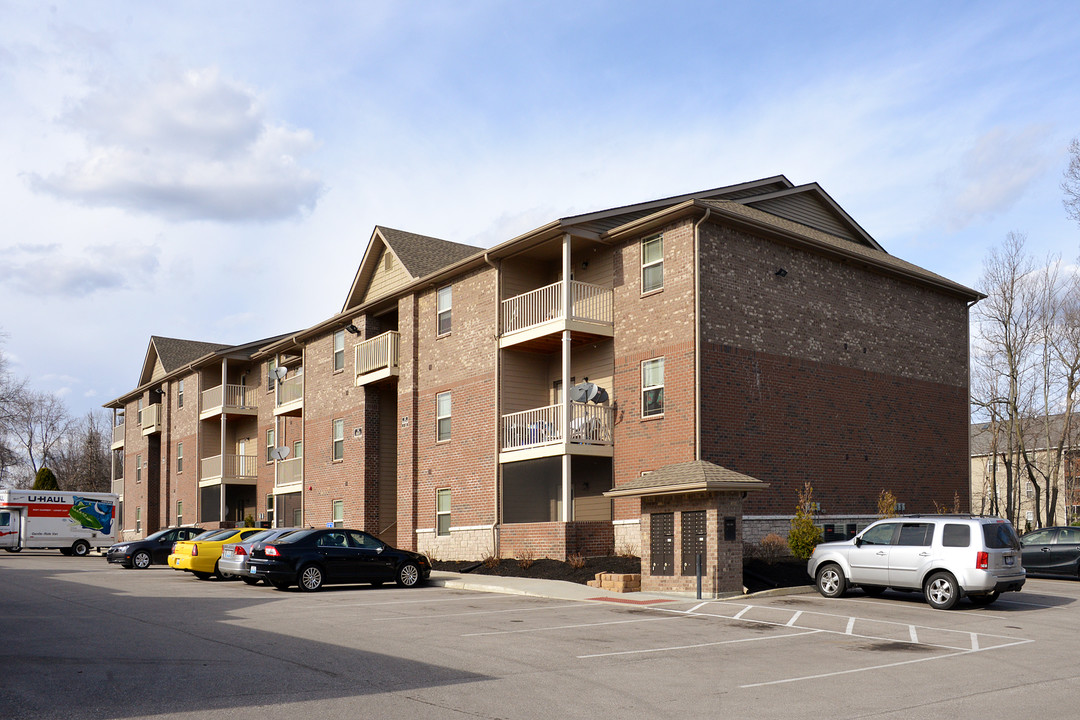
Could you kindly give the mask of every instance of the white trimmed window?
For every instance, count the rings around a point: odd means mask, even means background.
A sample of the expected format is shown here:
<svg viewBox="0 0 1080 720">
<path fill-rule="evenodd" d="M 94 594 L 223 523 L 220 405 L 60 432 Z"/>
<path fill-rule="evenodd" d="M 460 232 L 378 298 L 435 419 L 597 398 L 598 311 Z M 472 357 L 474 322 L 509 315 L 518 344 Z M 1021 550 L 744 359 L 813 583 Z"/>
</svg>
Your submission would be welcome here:
<svg viewBox="0 0 1080 720">
<path fill-rule="evenodd" d="M 176 525 L 179 526 L 183 524 L 183 502 L 179 500 L 176 503 Z"/>
<path fill-rule="evenodd" d="M 275 387 L 277 362 L 276 357 L 267 361 L 266 365 L 267 371 L 267 392 L 273 391 Z"/>
<path fill-rule="evenodd" d="M 295 441 L 293 444 L 293 458 L 303 458 L 303 445 L 302 441 Z"/>
<path fill-rule="evenodd" d="M 451 413 L 452 405 L 450 392 L 445 392 L 437 395 L 437 406 L 436 410 L 437 422 L 437 442 L 442 442 L 450 440 L 451 436 Z"/>
<path fill-rule="evenodd" d="M 136 455 L 135 480 L 136 483 L 141 483 L 142 477 L 142 455 Z"/>
<path fill-rule="evenodd" d="M 1034 498 L 1035 492 L 1033 483 L 1027 482 L 1025 488 L 1025 494 L 1026 498 L 1030 499 Z"/>
<path fill-rule="evenodd" d="M 177 473 L 181 473 L 183 470 L 183 443 L 178 441 L 177 446 L 177 451 L 176 463 Z"/>
<path fill-rule="evenodd" d="M 268 429 L 266 432 L 266 462 L 268 463 L 273 462 L 273 451 L 275 447 L 275 429 Z"/>
<path fill-rule="evenodd" d="M 177 395 L 177 408 L 183 408 L 184 404 L 184 380 L 180 379 L 178 382 Z"/>
<path fill-rule="evenodd" d="M 142 420 L 144 405 L 143 397 L 139 397 L 137 404 L 137 422 L 139 427 L 142 428 Z"/>
<path fill-rule="evenodd" d="M 137 506 L 135 514 L 135 529 L 137 533 L 142 532 L 142 521 L 141 506 Z"/>
<path fill-rule="evenodd" d="M 338 461 L 343 460 L 344 438 L 344 419 L 334 419 L 332 427 L 333 432 L 332 449 L 332 457 L 333 461 Z"/>
<path fill-rule="evenodd" d="M 341 330 L 334 333 L 333 340 L 333 368 L 334 372 L 340 371 L 344 369 L 345 359 L 345 354 L 344 350 L 345 344 L 345 331 Z"/>
<path fill-rule="evenodd" d="M 275 496 L 272 494 L 266 494 L 266 518 L 271 521 L 272 526 L 276 527 L 275 516 Z"/>
<path fill-rule="evenodd" d="M 334 500 L 332 503 L 332 517 L 333 527 L 340 528 L 344 526 L 344 505 L 343 500 Z"/>
<path fill-rule="evenodd" d="M 641 245 L 642 293 L 648 293 L 663 288 L 664 278 L 663 247 L 663 236 L 655 236 L 644 240 Z"/>
<path fill-rule="evenodd" d="M 444 335 L 451 332 L 452 287 L 453 286 L 447 286 L 437 290 L 437 335 Z"/>
<path fill-rule="evenodd" d="M 663 415 L 664 411 L 664 357 L 643 361 L 642 366 L 642 400 L 641 413 L 642 417 L 651 417 Z"/>
<path fill-rule="evenodd" d="M 437 535 L 444 536 L 450 534 L 451 508 L 451 493 L 450 489 L 446 488 L 437 490 L 436 507 L 436 531 Z"/>
</svg>

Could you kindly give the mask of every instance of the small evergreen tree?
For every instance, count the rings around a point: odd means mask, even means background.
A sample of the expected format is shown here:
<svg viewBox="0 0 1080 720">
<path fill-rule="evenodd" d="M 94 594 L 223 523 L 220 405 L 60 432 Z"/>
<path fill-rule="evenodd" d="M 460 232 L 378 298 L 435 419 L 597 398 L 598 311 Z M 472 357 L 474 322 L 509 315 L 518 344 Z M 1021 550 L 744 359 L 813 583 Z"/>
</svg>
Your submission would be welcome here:
<svg viewBox="0 0 1080 720">
<path fill-rule="evenodd" d="M 817 544 L 821 542 L 823 535 L 823 530 L 814 524 L 814 514 L 815 508 L 812 499 L 812 488 L 809 482 L 804 484 L 804 489 L 798 493 L 798 502 L 795 515 L 790 522 L 791 528 L 788 537 L 788 544 L 793 554 L 796 558 L 805 560 L 809 558 Z"/>
<path fill-rule="evenodd" d="M 878 500 L 878 514 L 879 518 L 891 518 L 897 516 L 897 499 L 889 490 L 881 489 Z"/>
<path fill-rule="evenodd" d="M 32 489 L 37 490 L 43 490 L 47 491 L 60 489 L 55 476 L 51 470 L 46 467 L 42 467 L 37 471 Z"/>
</svg>

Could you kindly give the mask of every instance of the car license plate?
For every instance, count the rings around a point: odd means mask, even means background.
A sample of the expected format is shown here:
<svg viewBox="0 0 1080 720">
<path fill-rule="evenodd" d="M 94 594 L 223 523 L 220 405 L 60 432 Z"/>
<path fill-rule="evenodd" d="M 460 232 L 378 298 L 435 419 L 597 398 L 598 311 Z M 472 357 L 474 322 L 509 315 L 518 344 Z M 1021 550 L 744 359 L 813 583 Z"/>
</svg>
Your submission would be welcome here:
<svg viewBox="0 0 1080 720">
<path fill-rule="evenodd" d="M 250 567 L 249 569 L 249 573 L 252 574 L 256 574 L 256 568 L 254 567 Z"/>
<path fill-rule="evenodd" d="M 230 549 L 226 549 L 224 552 L 224 557 L 232 557 L 234 551 Z"/>
<path fill-rule="evenodd" d="M 1005 556 L 1005 565 L 1007 566 L 1011 566 L 1014 564 L 1015 558 L 1012 556 Z"/>
</svg>

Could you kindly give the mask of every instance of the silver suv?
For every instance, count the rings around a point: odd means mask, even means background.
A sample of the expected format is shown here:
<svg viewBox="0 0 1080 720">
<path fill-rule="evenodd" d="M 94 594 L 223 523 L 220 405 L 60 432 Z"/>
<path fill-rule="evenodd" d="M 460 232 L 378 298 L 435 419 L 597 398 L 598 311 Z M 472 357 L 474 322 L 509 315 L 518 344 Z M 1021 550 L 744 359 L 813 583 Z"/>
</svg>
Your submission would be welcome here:
<svg viewBox="0 0 1080 720">
<path fill-rule="evenodd" d="M 965 595 L 976 605 L 988 605 L 996 600 L 1001 592 L 1021 590 L 1027 577 L 1021 561 L 1020 543 L 1011 523 L 1000 518 L 965 515 L 916 515 L 877 520 L 851 540 L 818 544 L 806 567 L 824 597 L 841 597 L 850 586 L 860 587 L 867 595 L 878 596 L 887 589 L 922 591 L 928 603 L 936 609 L 950 609 Z"/>
</svg>

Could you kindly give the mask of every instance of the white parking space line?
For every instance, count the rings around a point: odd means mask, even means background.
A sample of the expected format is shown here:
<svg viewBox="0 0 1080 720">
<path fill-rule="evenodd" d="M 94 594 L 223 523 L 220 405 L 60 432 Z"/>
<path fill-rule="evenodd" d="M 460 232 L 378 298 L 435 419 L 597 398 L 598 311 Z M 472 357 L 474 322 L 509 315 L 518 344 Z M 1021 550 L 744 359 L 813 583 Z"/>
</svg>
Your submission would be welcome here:
<svg viewBox="0 0 1080 720">
<path fill-rule="evenodd" d="M 802 611 L 797 611 L 792 617 L 785 625 L 788 627 L 794 626 L 795 624 L 802 615 Z"/>
<path fill-rule="evenodd" d="M 552 605 L 539 607 L 521 608 L 514 608 L 502 610 L 483 610 L 467 612 L 436 614 L 410 615 L 393 616 L 378 618 L 372 618 L 370 622 L 387 621 L 414 620 L 425 620 L 455 617 L 512 613 L 538 612 L 571 608 L 592 608 L 596 606 L 586 603 L 568 603 L 570 604 Z"/>
<path fill-rule="evenodd" d="M 676 616 L 642 618 L 627 620 L 610 621 L 591 623 L 585 623 L 568 625 L 550 626 L 515 630 L 482 632 L 462 634 L 461 637 L 470 637 L 532 633 L 560 630 L 623 624 L 655 622 L 686 619 L 686 614 Z"/>
<path fill-rule="evenodd" d="M 845 632 L 846 634 L 851 635 L 853 632 L 853 630 L 856 617 L 849 617 L 847 622 L 847 626 Z"/>
<path fill-rule="evenodd" d="M 584 659 L 626 655 L 666 652 L 732 644 L 756 642 L 791 638 L 822 632 L 817 630 L 810 630 L 801 632 L 775 636 L 747 638 L 679 646 L 621 651 L 583 655 L 576 656 L 579 659 Z"/>
<path fill-rule="evenodd" d="M 918 644 L 919 642 L 918 634 L 915 625 L 909 625 L 909 636 L 912 643 Z"/>
</svg>

